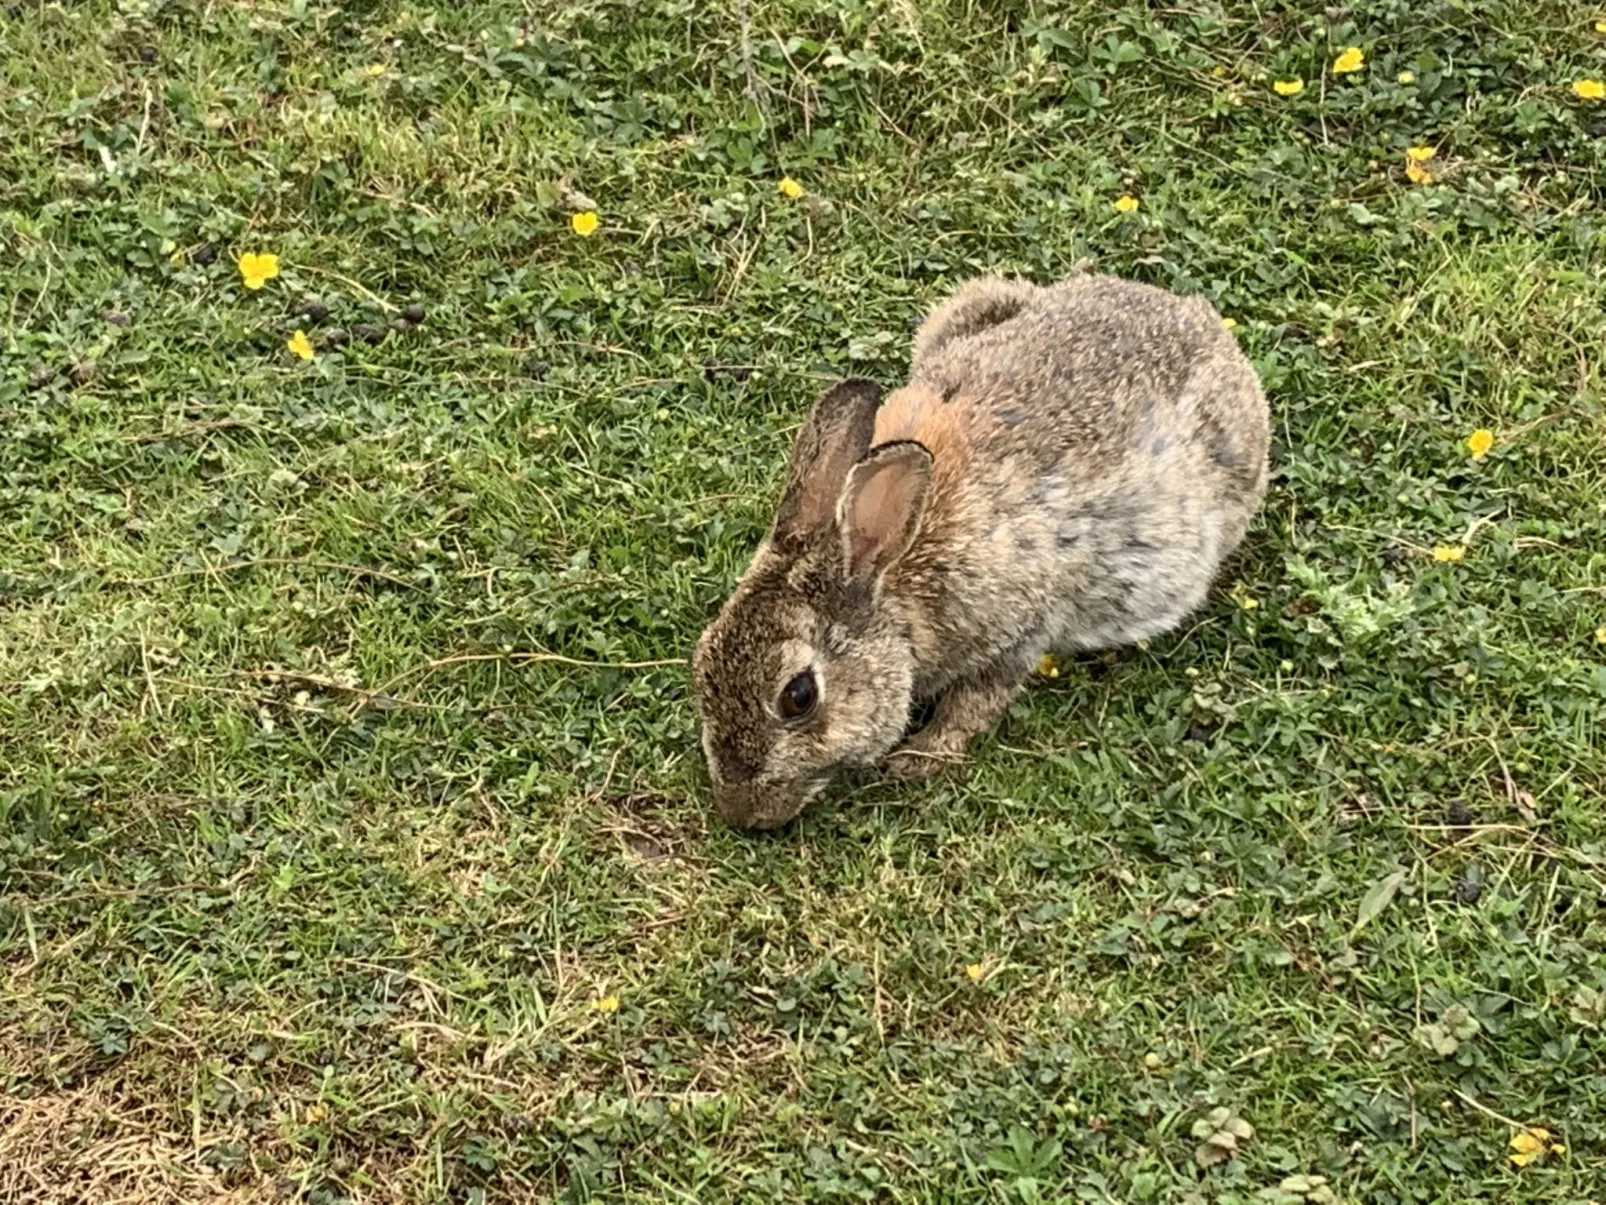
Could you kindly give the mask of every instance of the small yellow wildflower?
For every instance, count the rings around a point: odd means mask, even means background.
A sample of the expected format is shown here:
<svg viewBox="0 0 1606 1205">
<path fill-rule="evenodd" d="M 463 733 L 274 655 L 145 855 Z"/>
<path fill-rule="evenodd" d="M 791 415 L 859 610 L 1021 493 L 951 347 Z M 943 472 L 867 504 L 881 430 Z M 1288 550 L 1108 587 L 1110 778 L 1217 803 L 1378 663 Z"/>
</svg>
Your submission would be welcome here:
<svg viewBox="0 0 1606 1205">
<path fill-rule="evenodd" d="M 1596 628 L 1594 632 L 1594 637 L 1597 644 L 1606 645 L 1606 624 Z"/>
<path fill-rule="evenodd" d="M 1594 23 L 1594 28 L 1597 33 L 1606 34 L 1606 20 L 1599 20 Z"/>
<path fill-rule="evenodd" d="M 387 69 L 384 64 L 377 63 L 366 66 L 363 70 L 365 75 L 372 77 L 377 77 L 384 74 Z"/>
<path fill-rule="evenodd" d="M 1364 65 L 1365 59 L 1364 52 L 1358 47 L 1349 47 L 1340 53 L 1335 59 L 1332 65 L 1333 74 L 1342 74 L 1351 73 L 1361 70 Z"/>
<path fill-rule="evenodd" d="M 1490 429 L 1480 428 L 1471 433 L 1467 439 L 1466 444 L 1469 454 L 1473 460 L 1480 460 L 1491 450 L 1495 441 L 1494 433 Z"/>
<path fill-rule="evenodd" d="M 1247 611 L 1252 611 L 1258 609 L 1260 605 L 1259 599 L 1246 594 L 1240 596 L 1237 601 L 1241 608 Z"/>
<path fill-rule="evenodd" d="M 316 358 L 314 348 L 304 330 L 297 328 L 286 343 L 287 349 L 304 361 L 311 362 Z"/>
<path fill-rule="evenodd" d="M 1233 332 L 1237 330 L 1239 323 L 1233 318 L 1225 316 L 1222 320 L 1223 327 L 1229 332 Z"/>
<path fill-rule="evenodd" d="M 796 200 L 806 195 L 806 190 L 802 184 L 790 176 L 785 176 L 779 181 L 777 186 L 780 193 L 789 199 Z"/>
<path fill-rule="evenodd" d="M 967 964 L 964 969 L 966 976 L 974 983 L 979 983 L 983 980 L 985 973 L 985 969 L 984 964 L 978 962 Z"/>
<path fill-rule="evenodd" d="M 1405 168 L 1405 173 L 1408 179 L 1414 184 L 1425 184 L 1431 182 L 1433 174 L 1418 161 L 1408 159 Z"/>
<path fill-rule="evenodd" d="M 1163 1058 L 1157 1053 L 1152 1051 L 1145 1054 L 1143 1058 L 1143 1064 L 1146 1069 L 1151 1071 L 1159 1069 L 1163 1064 Z"/>
<path fill-rule="evenodd" d="M 1396 79 L 1397 83 L 1403 85 L 1409 85 L 1415 83 L 1415 77 L 1414 72 L 1407 70 L 1402 70 L 1397 74 Z"/>
<path fill-rule="evenodd" d="M 1275 80 L 1272 85 L 1275 92 L 1280 96 L 1289 97 L 1300 94 L 1304 88 L 1304 82 L 1300 77 L 1283 80 Z"/>
<path fill-rule="evenodd" d="M 1520 1168 L 1525 1167 L 1548 1152 L 1559 1155 L 1565 1153 L 1565 1147 L 1552 1141 L 1552 1135 L 1545 1129 L 1536 1127 L 1519 1131 L 1511 1136 L 1509 1159 L 1514 1166 Z"/>
<path fill-rule="evenodd" d="M 607 1014 L 614 1014 L 619 1010 L 620 1004 L 619 998 L 615 995 L 610 994 L 599 998 L 592 1002 L 592 1009 Z"/>
<path fill-rule="evenodd" d="M 581 237 L 589 237 L 597 231 L 600 225 L 599 215 L 593 210 L 585 210 L 572 215 L 570 224 L 574 232 Z"/>
<path fill-rule="evenodd" d="M 1467 551 L 1464 545 L 1438 545 L 1431 551 L 1434 561 L 1442 563 L 1455 563 L 1463 561 Z"/>
<path fill-rule="evenodd" d="M 327 1119 L 329 1111 L 325 1104 L 318 1102 L 309 1107 L 306 1112 L 306 1124 L 316 1125 Z"/>
<path fill-rule="evenodd" d="M 1045 654 L 1040 660 L 1036 668 L 1037 675 L 1047 678 L 1058 678 L 1060 669 L 1058 661 L 1052 654 Z"/>
<path fill-rule="evenodd" d="M 244 287 L 249 290 L 257 290 L 262 288 L 267 280 L 277 277 L 281 273 L 278 256 L 270 253 L 244 253 L 237 259 L 237 267 L 243 279 Z"/>
<path fill-rule="evenodd" d="M 1111 204 L 1118 213 L 1128 214 L 1138 209 L 1140 202 L 1134 197 L 1130 195 L 1122 195 Z"/>
<path fill-rule="evenodd" d="M 1419 163 L 1427 162 L 1436 157 L 1437 149 L 1433 147 L 1421 146 L 1413 146 L 1406 149 L 1406 154 L 1408 161 Z"/>
<path fill-rule="evenodd" d="M 1606 97 L 1606 84 L 1597 79 L 1585 78 L 1572 81 L 1571 88 L 1572 92 L 1581 99 L 1590 100 L 1600 100 Z"/>
</svg>

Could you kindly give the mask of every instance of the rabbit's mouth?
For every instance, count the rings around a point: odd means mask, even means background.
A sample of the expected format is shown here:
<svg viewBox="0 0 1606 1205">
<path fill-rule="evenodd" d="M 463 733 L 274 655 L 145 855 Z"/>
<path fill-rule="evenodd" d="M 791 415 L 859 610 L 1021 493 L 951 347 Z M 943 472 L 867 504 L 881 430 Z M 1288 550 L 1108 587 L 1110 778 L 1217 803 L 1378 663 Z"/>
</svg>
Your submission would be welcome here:
<svg viewBox="0 0 1606 1205">
<path fill-rule="evenodd" d="M 715 784 L 714 793 L 716 805 L 724 821 L 733 828 L 745 830 L 772 830 L 784 826 L 802 812 L 806 806 L 830 781 L 827 776 L 801 783 L 757 779 L 739 784 Z"/>
</svg>

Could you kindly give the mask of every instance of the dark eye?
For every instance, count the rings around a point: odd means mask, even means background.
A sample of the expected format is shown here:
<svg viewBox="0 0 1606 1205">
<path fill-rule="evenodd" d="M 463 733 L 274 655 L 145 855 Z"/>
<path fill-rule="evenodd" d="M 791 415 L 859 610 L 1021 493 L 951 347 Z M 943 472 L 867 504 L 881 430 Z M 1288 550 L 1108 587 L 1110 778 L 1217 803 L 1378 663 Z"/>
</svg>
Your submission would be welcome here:
<svg viewBox="0 0 1606 1205">
<path fill-rule="evenodd" d="M 816 679 L 812 670 L 805 670 L 792 678 L 782 690 L 779 700 L 779 710 L 783 719 L 790 722 L 804 719 L 815 708 L 818 693 Z"/>
</svg>

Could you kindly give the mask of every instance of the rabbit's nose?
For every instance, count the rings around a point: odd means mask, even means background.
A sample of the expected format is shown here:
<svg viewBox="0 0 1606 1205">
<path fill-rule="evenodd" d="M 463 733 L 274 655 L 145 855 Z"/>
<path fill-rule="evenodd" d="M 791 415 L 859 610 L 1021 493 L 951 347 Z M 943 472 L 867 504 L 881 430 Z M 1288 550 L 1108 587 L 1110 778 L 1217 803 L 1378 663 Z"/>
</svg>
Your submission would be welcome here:
<svg viewBox="0 0 1606 1205">
<path fill-rule="evenodd" d="M 713 784 L 713 791 L 715 806 L 724 822 L 731 827 L 739 829 L 750 827 L 751 798 L 750 793 L 716 779 Z"/>
<path fill-rule="evenodd" d="M 779 827 L 792 817 L 797 809 L 786 806 L 786 802 L 772 786 L 755 788 L 746 784 L 736 785 L 725 783 L 716 785 L 714 794 L 716 806 L 723 820 L 732 828 L 744 830 L 761 830 Z"/>
</svg>

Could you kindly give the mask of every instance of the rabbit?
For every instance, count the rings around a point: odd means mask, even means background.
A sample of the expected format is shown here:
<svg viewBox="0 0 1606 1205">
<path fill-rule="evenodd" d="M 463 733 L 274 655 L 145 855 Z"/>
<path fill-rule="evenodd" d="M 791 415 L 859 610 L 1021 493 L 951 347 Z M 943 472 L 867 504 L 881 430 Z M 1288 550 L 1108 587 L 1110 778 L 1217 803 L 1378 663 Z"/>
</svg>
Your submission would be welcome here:
<svg viewBox="0 0 1606 1205">
<path fill-rule="evenodd" d="M 1267 487 L 1269 408 L 1256 373 L 1211 303 L 1113 276 L 1086 275 L 1048 286 L 994 277 L 971 280 L 932 312 L 915 335 L 910 382 L 885 396 L 872 380 L 846 379 L 821 395 L 797 434 L 772 529 L 693 653 L 692 681 L 716 806 L 734 828 L 774 828 L 791 820 L 844 767 L 881 764 L 892 779 L 918 778 L 961 758 L 969 740 L 999 719 L 1045 654 L 1127 645 L 1168 631 L 1201 606 L 1222 561 L 1241 541 Z M 912 707 L 934 701 L 930 722 L 905 740 Z"/>
</svg>

